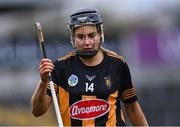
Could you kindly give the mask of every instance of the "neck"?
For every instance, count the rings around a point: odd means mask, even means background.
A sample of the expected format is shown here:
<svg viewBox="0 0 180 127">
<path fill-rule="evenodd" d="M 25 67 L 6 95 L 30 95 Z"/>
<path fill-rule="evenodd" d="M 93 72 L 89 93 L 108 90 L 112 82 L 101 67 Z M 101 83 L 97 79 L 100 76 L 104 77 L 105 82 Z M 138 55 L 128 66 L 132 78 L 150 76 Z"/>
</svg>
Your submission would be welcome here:
<svg viewBox="0 0 180 127">
<path fill-rule="evenodd" d="M 87 66 L 95 66 L 101 63 L 104 57 L 104 56 L 101 50 L 99 50 L 97 54 L 93 57 L 88 59 L 84 59 L 80 57 L 80 60 Z"/>
</svg>

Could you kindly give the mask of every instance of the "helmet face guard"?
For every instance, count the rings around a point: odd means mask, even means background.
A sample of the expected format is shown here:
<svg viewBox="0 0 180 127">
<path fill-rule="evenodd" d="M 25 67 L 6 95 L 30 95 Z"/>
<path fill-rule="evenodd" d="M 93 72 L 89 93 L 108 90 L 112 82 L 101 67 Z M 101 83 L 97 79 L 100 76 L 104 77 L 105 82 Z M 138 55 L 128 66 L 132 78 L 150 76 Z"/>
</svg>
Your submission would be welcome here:
<svg viewBox="0 0 180 127">
<path fill-rule="evenodd" d="M 103 26 L 101 17 L 98 11 L 99 10 L 93 9 L 84 9 L 80 10 L 74 13 L 70 16 L 70 22 L 68 23 L 70 34 L 71 42 L 74 48 L 76 48 L 75 46 L 74 33 L 74 29 L 78 27 L 89 25 L 96 26 L 97 30 L 101 33 L 101 38 L 100 43 L 104 41 Z M 78 50 L 76 49 L 77 54 L 81 57 L 84 58 L 90 58 L 96 55 L 98 51 L 97 50 L 91 51 L 84 51 Z"/>
</svg>

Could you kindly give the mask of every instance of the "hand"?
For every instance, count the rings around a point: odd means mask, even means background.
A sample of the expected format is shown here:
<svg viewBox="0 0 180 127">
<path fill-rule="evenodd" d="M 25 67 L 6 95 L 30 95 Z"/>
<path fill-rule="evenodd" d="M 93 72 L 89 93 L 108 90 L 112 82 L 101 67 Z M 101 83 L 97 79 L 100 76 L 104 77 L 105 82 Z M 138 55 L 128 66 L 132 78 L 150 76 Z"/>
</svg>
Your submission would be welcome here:
<svg viewBox="0 0 180 127">
<path fill-rule="evenodd" d="M 54 66 L 51 60 L 46 58 L 42 58 L 44 59 L 41 59 L 39 66 L 39 71 L 42 84 L 43 83 L 47 83 L 48 81 L 48 73 L 51 73 L 54 68 Z"/>
</svg>

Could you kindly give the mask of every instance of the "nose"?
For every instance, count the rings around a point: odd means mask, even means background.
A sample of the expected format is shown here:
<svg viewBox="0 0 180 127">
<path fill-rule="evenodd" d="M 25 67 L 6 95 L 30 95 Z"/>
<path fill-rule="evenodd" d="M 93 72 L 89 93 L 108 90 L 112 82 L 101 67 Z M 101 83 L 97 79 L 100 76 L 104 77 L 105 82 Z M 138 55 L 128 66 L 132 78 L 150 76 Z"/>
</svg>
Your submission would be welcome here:
<svg viewBox="0 0 180 127">
<path fill-rule="evenodd" d="M 91 39 L 87 37 L 85 37 L 83 41 L 84 46 L 85 45 L 87 45 L 91 44 Z"/>
</svg>

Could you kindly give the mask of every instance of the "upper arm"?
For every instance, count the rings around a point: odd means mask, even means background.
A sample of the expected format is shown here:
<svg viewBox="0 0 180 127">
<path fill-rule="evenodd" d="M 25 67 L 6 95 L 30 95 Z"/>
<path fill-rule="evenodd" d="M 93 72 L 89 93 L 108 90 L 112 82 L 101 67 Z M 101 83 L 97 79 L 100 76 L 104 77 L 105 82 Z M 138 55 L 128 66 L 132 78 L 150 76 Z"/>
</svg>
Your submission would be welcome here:
<svg viewBox="0 0 180 127">
<path fill-rule="evenodd" d="M 132 84 L 130 71 L 128 66 L 126 62 L 122 63 L 121 62 L 120 69 L 120 82 L 119 95 L 121 99 L 124 103 L 131 103 L 136 101 L 137 99 L 136 93 L 134 88 Z"/>
<path fill-rule="evenodd" d="M 127 114 L 132 124 L 137 126 L 138 125 L 148 125 L 145 117 L 137 100 L 137 98 L 135 90 L 132 84 L 130 71 L 128 66 L 126 62 L 124 62 L 121 67 L 120 73 L 120 77 L 122 77 L 121 79 L 119 93 L 121 95 L 119 95 L 124 104 L 124 107 Z"/>
</svg>

